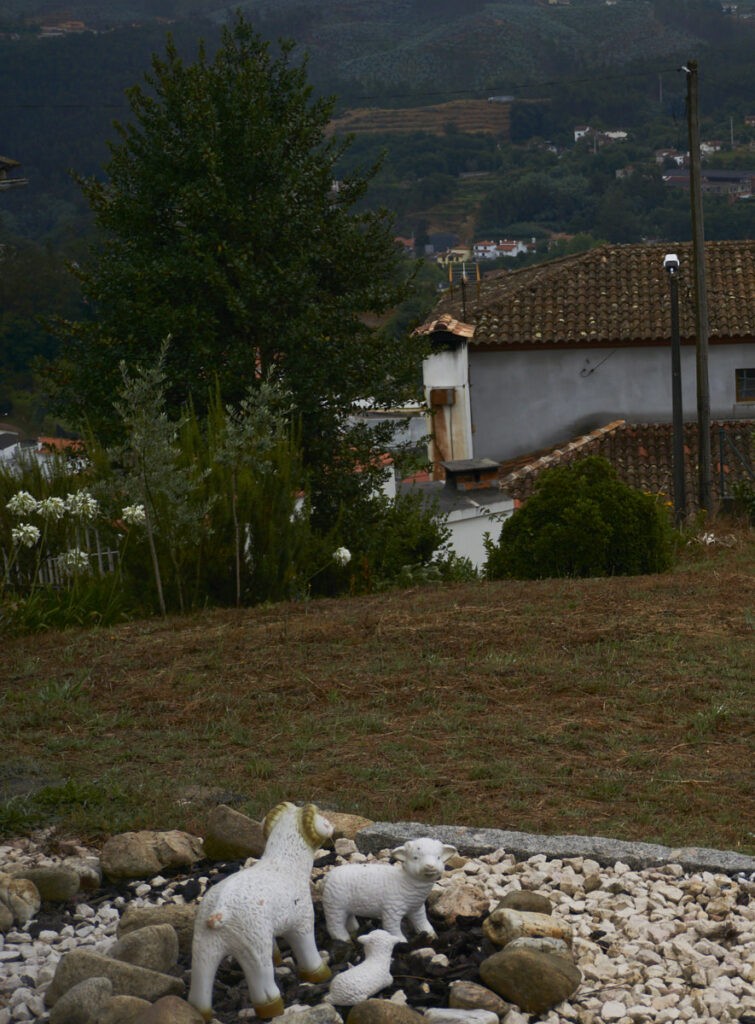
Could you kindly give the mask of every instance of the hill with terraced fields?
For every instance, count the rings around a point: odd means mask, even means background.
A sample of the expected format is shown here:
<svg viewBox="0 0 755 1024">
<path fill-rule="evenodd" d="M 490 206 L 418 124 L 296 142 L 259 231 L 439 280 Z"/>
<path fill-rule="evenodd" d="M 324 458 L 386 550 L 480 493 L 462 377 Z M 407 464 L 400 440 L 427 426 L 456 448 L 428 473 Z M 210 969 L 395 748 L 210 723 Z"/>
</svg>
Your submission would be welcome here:
<svg viewBox="0 0 755 1024">
<path fill-rule="evenodd" d="M 452 127 L 456 131 L 468 133 L 488 133 L 504 139 L 509 137 L 511 102 L 479 100 L 458 100 L 440 104 L 403 108 L 353 108 L 331 122 L 334 131 L 352 133 L 380 133 L 384 134 L 424 132 L 437 135 L 444 134 Z"/>
</svg>

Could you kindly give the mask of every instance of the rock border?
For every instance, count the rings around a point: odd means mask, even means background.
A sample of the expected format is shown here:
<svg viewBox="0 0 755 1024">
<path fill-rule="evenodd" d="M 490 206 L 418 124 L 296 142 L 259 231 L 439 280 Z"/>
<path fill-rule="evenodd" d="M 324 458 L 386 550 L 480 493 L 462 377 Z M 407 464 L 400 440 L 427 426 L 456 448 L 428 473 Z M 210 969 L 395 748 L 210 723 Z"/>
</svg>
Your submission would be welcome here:
<svg viewBox="0 0 755 1024">
<path fill-rule="evenodd" d="M 366 854 L 397 846 L 411 839 L 427 836 L 455 846 L 461 855 L 477 857 L 501 848 L 521 861 L 543 853 L 550 859 L 589 857 L 605 867 L 622 861 L 635 871 L 670 863 L 679 864 L 687 872 L 705 871 L 732 874 L 755 872 L 755 858 L 734 851 L 694 847 L 675 848 L 649 843 L 616 840 L 608 837 L 575 835 L 544 835 L 494 829 L 479 829 L 467 826 L 429 825 L 417 822 L 376 822 L 358 831 L 353 837 L 360 852 Z"/>
</svg>

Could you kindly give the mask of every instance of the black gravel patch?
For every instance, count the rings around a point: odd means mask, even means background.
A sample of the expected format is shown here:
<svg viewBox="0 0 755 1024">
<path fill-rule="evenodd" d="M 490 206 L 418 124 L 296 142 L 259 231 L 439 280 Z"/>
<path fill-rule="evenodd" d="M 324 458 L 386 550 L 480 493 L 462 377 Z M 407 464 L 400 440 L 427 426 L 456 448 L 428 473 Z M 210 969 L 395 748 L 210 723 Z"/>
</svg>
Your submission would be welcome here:
<svg viewBox="0 0 755 1024">
<path fill-rule="evenodd" d="M 448 990 L 451 982 L 461 980 L 479 982 L 479 964 L 496 950 L 485 937 L 482 928 L 482 918 L 461 919 L 451 927 L 429 914 L 438 937 L 432 940 L 425 935 L 414 935 L 394 947 L 391 965 L 393 984 L 379 993 L 380 998 L 388 998 L 399 989 L 405 993 L 409 1007 L 419 1010 L 430 1007 L 444 1007 L 448 1005 Z M 221 964 L 215 981 L 214 1011 L 217 1018 L 225 1024 L 237 1024 L 237 1010 L 251 1006 L 242 970 L 229 958 Z M 333 942 L 328 935 L 321 909 L 315 905 L 318 948 L 329 952 L 334 975 L 362 961 L 363 951 L 360 943 Z M 285 1005 L 300 1004 L 316 1006 L 328 992 L 329 983 L 317 985 L 300 982 L 292 970 L 278 971 L 276 975 Z M 429 947 L 448 958 L 449 965 L 432 964 L 430 957 L 419 955 L 417 951 Z M 364 922 L 359 934 L 367 933 L 381 924 L 376 922 Z M 182 965 L 188 985 L 190 963 L 187 957 Z M 284 946 L 280 949 L 285 959 L 287 952 Z"/>
<path fill-rule="evenodd" d="M 391 968 L 394 984 L 378 993 L 383 999 L 400 990 L 406 994 L 409 1007 L 418 1009 L 448 1006 L 448 984 L 458 980 L 479 981 L 479 964 L 496 949 L 485 937 L 482 928 L 483 918 L 461 917 L 452 927 L 429 912 L 429 916 L 438 936 L 433 940 L 424 935 L 407 935 L 407 941 L 394 946 Z M 121 897 L 127 904 L 135 898 L 135 889 L 141 882 L 105 883 L 99 890 L 80 893 L 66 904 L 44 903 L 27 930 L 34 939 L 44 930 L 60 931 L 64 926 L 80 924 L 75 917 L 78 904 L 83 903 L 95 908 Z M 163 895 L 167 887 L 190 903 L 198 897 L 202 888 L 198 878 L 209 877 L 211 887 L 241 869 L 243 861 L 214 862 L 204 861 L 195 865 L 191 873 L 163 871 L 164 884 L 153 886 L 147 900 L 151 902 Z M 230 957 L 221 963 L 215 979 L 213 1008 L 216 1018 L 224 1024 L 237 1024 L 239 1010 L 251 1007 L 245 979 L 239 965 Z M 327 932 L 321 907 L 315 904 L 315 926 L 318 948 L 328 951 L 333 974 L 347 969 L 363 960 L 363 947 L 357 942 L 344 943 L 332 940 Z M 318 1005 L 328 991 L 330 983 L 316 984 L 300 982 L 288 960 L 276 974 L 284 1004 Z M 185 980 L 188 992 L 191 964 L 189 955 L 182 954 L 173 973 Z M 448 957 L 449 966 L 433 964 L 429 956 L 419 956 L 417 950 L 429 948 Z M 317 861 L 315 866 L 321 868 L 335 865 L 335 853 L 330 853 Z M 360 935 L 380 926 L 380 922 L 363 921 Z M 289 951 L 282 944 L 281 952 L 286 959 Z"/>
</svg>

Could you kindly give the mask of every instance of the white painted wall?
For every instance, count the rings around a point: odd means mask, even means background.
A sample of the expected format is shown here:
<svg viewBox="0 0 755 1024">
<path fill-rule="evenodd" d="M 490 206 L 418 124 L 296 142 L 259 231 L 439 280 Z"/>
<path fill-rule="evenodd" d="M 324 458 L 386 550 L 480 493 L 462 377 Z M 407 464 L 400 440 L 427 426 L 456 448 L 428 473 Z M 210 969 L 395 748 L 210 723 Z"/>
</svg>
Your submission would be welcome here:
<svg viewBox="0 0 755 1024">
<path fill-rule="evenodd" d="M 451 533 L 449 542 L 455 553 L 461 557 L 469 558 L 476 569 L 481 569 L 487 557 L 484 547 L 484 534 L 489 533 L 494 541 L 498 540 L 503 521 L 514 512 L 513 499 L 505 498 L 493 506 L 486 506 L 473 509 L 451 512 L 446 521 Z"/>
<path fill-rule="evenodd" d="M 473 457 L 472 421 L 468 372 L 468 346 L 464 341 L 451 351 L 442 351 L 428 357 L 423 364 L 423 377 L 425 400 L 429 407 L 430 401 L 430 391 L 434 388 L 453 388 L 455 399 L 453 406 L 441 407 L 446 418 L 447 435 L 452 441 L 453 450 L 450 454 L 451 459 L 465 459 Z"/>
<path fill-rule="evenodd" d="M 632 422 L 672 422 L 670 347 L 621 348 L 491 352 L 473 347 L 469 354 L 473 457 L 503 460 L 563 442 L 620 418 Z M 735 403 L 735 369 L 755 366 L 755 343 L 735 345 L 709 345 L 710 410 L 712 419 L 753 418 L 753 403 Z M 686 422 L 697 419 L 695 347 L 684 345 L 682 353 L 683 412 Z"/>
<path fill-rule="evenodd" d="M 468 347 L 466 342 L 461 342 L 452 350 L 440 351 L 431 355 L 423 363 L 423 376 L 425 388 L 466 386 L 468 381 Z"/>
</svg>

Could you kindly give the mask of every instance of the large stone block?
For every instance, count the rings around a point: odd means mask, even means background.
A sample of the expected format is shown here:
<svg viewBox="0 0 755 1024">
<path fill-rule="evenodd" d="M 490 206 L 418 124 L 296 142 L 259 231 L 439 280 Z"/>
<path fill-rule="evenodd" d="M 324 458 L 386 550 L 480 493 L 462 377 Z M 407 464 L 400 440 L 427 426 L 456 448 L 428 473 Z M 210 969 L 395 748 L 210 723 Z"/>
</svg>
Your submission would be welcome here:
<svg viewBox="0 0 755 1024">
<path fill-rule="evenodd" d="M 576 990 L 581 982 L 581 973 L 575 965 L 565 958 L 547 953 L 522 949 L 510 951 L 505 949 L 483 961 L 480 966 L 480 976 L 483 982 L 504 999 L 517 1005 L 529 1013 L 544 1013 L 570 997 Z"/>
</svg>

